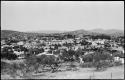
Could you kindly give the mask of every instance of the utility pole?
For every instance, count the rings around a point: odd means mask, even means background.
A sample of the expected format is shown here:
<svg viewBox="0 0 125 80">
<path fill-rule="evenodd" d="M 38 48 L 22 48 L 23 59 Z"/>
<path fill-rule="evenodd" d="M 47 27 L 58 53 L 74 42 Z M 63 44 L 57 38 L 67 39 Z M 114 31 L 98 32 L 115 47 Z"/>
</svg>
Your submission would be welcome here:
<svg viewBox="0 0 125 80">
<path fill-rule="evenodd" d="M 94 70 L 93 72 L 93 80 L 94 78 Z"/>
<path fill-rule="evenodd" d="M 112 78 L 112 71 L 111 73 L 111 80 Z"/>
</svg>

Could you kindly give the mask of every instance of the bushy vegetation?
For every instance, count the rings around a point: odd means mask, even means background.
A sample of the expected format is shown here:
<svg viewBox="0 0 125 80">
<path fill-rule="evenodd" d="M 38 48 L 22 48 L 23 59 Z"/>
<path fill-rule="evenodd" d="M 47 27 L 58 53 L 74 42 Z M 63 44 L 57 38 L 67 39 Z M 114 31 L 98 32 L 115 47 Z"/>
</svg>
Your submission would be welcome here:
<svg viewBox="0 0 125 80">
<path fill-rule="evenodd" d="M 95 55 L 91 54 L 86 54 L 88 55 L 84 55 L 83 58 L 84 62 L 92 62 L 93 60 L 93 56 Z"/>
<path fill-rule="evenodd" d="M 25 62 L 27 66 L 28 70 L 31 66 L 33 71 L 35 70 L 37 73 L 38 68 L 41 66 L 43 66 L 43 68 L 47 66 L 49 66 L 51 69 L 53 73 L 55 70 L 56 69 L 60 66 L 57 64 L 61 63 L 59 61 L 59 59 L 52 55 L 45 55 L 37 56 L 33 55 L 29 57 L 27 57 Z M 30 68 L 30 70 L 31 70 L 31 69 Z"/>
<path fill-rule="evenodd" d="M 116 61 L 115 63 L 114 61 L 114 66 L 118 66 L 122 65 L 121 61 Z"/>
<path fill-rule="evenodd" d="M 78 40 L 74 38 L 77 36 L 68 34 L 62 35 L 58 35 L 54 34 L 54 35 L 49 34 L 46 36 L 44 36 L 36 34 L 33 35 L 29 33 L 30 34 L 17 33 L 19 34 L 11 34 L 11 37 L 7 39 L 5 39 L 6 45 L 4 46 L 8 45 L 9 47 L 5 47 L 1 49 L 1 58 L 3 59 L 14 60 L 19 59 L 17 55 L 15 54 L 14 53 L 13 49 L 15 49 L 15 51 L 19 51 L 20 52 L 24 51 L 25 59 L 23 63 L 10 63 L 2 62 L 1 60 L 1 73 L 4 74 L 11 74 L 14 78 L 14 75 L 25 76 L 30 73 L 39 72 L 39 68 L 40 70 L 44 70 L 47 67 L 49 67 L 49 70 L 53 72 L 55 72 L 60 67 L 60 63 L 69 63 L 69 69 L 76 68 L 76 65 L 72 63 L 80 61 L 79 62 L 81 68 L 82 66 L 83 68 L 88 67 L 94 67 L 98 70 L 100 70 L 103 68 L 105 68 L 113 66 L 118 66 L 123 64 L 119 61 L 115 62 L 114 63 L 113 58 L 116 57 L 124 58 L 124 53 L 120 52 L 114 52 L 111 50 L 110 52 L 111 45 L 112 45 L 109 40 L 109 43 L 108 41 L 104 42 L 104 49 L 103 47 L 96 48 L 96 46 L 95 47 L 91 46 L 92 44 L 91 40 L 90 42 L 86 39 L 81 39 L 80 41 L 76 41 Z M 38 55 L 46 50 L 42 47 L 44 47 L 48 44 L 46 43 L 40 43 L 40 40 L 48 41 L 52 39 L 51 37 L 53 37 L 53 39 L 61 40 L 66 39 L 73 39 L 74 43 L 71 42 L 71 43 L 66 42 L 61 44 L 52 44 L 49 49 L 51 50 L 46 53 L 50 53 L 50 54 L 38 56 Z M 17 45 L 19 46 L 10 47 L 13 42 L 14 43 L 18 43 L 17 42 L 21 41 L 21 40 L 30 44 L 32 44 L 32 41 L 37 43 L 36 44 L 36 45 L 32 47 L 28 48 L 24 48 L 22 44 L 22 46 Z M 111 39 L 111 37 L 106 35 L 99 35 L 91 36 L 90 34 L 89 39 L 93 39 L 94 42 L 97 39 Z M 123 46 L 124 42 L 123 38 L 116 39 L 114 38 L 115 40 L 113 41 L 119 42 L 119 46 Z M 75 48 L 73 47 L 78 45 L 77 44 L 84 46 L 84 49 L 79 48 L 76 50 L 71 48 Z M 61 49 L 59 48 L 63 46 L 67 48 L 65 49 Z M 82 61 L 80 63 L 81 57 L 84 63 L 81 63 Z M 15 38 L 17 39 L 13 39 L 13 35 Z M 97 45 L 100 45 L 99 42 Z M 92 53 L 89 52 L 93 51 L 92 52 Z M 26 38 L 23 37 L 25 36 Z M 85 53 L 86 51 L 86 55 Z M 112 57 L 111 55 L 112 53 Z M 101 45 L 102 46 L 102 43 Z M 55 48 L 52 48 L 53 47 Z"/>
<path fill-rule="evenodd" d="M 95 66 L 97 70 L 101 68 L 105 68 L 103 67 L 107 66 L 108 62 L 105 61 L 107 61 L 111 62 L 113 59 L 114 58 L 110 55 L 111 54 L 107 52 L 102 50 L 103 51 L 100 51 L 94 54 L 93 59 L 94 57 L 94 66 Z"/>
<path fill-rule="evenodd" d="M 81 66 L 79 67 L 85 68 L 89 68 L 94 67 L 93 64 L 93 62 L 87 62 L 79 65 Z"/>
<path fill-rule="evenodd" d="M 92 54 L 87 54 L 83 56 L 84 63 L 79 65 L 81 66 L 79 67 L 96 67 L 97 71 L 98 70 L 109 67 L 114 66 L 118 64 L 120 65 L 122 63 L 118 62 L 119 63 L 115 62 L 116 63 L 112 62 L 113 60 L 113 56 L 111 56 L 111 54 L 107 51 L 103 50 L 99 50 L 94 53 Z"/>
<path fill-rule="evenodd" d="M 18 76 L 20 77 L 24 77 L 26 74 L 25 70 L 26 72 L 26 67 L 24 63 L 9 63 L 1 61 L 1 74 L 4 74 L 2 75 L 7 74 L 14 78 Z M 19 72 L 20 72 L 20 73 L 19 74 Z"/>
<path fill-rule="evenodd" d="M 1 74 L 3 74 L 7 73 L 8 75 L 9 68 L 11 65 L 5 62 L 1 61 Z"/>
<path fill-rule="evenodd" d="M 12 60 L 10 59 L 17 59 L 17 55 L 15 53 L 14 55 L 11 47 L 4 47 L 6 48 L 2 48 L 1 51 L 1 58 Z"/>
<path fill-rule="evenodd" d="M 33 73 L 35 72 L 36 73 L 40 71 L 37 69 L 41 68 L 41 70 L 48 66 L 50 67 L 50 71 L 55 72 L 57 69 L 58 71 L 59 65 L 59 63 L 57 59 L 56 61 L 54 56 L 49 56 L 43 55 L 39 57 L 34 56 L 36 55 L 32 55 L 28 57 L 25 58 L 27 59 L 23 61 L 25 62 L 19 63 L 11 63 L 1 62 L 1 73 L 4 74 L 8 74 L 12 76 L 10 77 L 14 77 L 13 78 L 17 76 L 23 77 L 27 77 L 28 74 Z M 42 66 L 44 67 L 41 67 Z"/>
</svg>

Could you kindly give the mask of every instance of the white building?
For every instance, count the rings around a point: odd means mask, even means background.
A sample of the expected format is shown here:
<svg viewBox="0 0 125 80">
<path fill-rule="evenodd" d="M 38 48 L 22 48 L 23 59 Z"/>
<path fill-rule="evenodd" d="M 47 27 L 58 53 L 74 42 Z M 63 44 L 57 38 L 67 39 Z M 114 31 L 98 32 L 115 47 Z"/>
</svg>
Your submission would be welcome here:
<svg viewBox="0 0 125 80">
<path fill-rule="evenodd" d="M 18 45 L 24 45 L 24 43 L 25 42 L 21 41 L 16 44 Z"/>
<path fill-rule="evenodd" d="M 124 64 L 124 58 L 116 57 L 114 57 L 114 61 L 121 61 L 122 64 Z"/>
</svg>

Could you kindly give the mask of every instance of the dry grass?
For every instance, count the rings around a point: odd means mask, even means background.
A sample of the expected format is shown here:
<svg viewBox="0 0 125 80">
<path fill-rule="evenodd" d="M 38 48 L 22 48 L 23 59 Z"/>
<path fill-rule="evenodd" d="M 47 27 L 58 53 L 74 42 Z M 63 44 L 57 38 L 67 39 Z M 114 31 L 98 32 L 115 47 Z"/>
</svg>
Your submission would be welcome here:
<svg viewBox="0 0 125 80">
<path fill-rule="evenodd" d="M 39 73 L 35 74 L 29 74 L 27 78 L 30 79 L 91 79 L 89 78 L 94 79 L 112 79 L 110 78 L 115 79 L 124 79 L 124 65 L 116 66 L 107 68 L 106 70 L 102 71 L 95 71 L 95 68 L 83 68 L 79 67 L 79 64 L 77 63 L 72 63 L 74 64 L 68 63 L 62 63 L 64 64 L 60 64 L 62 65 L 57 72 L 53 73 L 52 73 L 49 71 Z M 1 78 L 4 79 L 13 79 L 13 77 L 8 75 L 9 74 L 1 74 Z M 10 61 L 13 63 L 17 63 L 18 62 L 18 60 L 14 61 Z M 15 80 L 16 79 L 21 77 L 15 76 Z M 66 69 L 68 68 L 70 68 L 68 67 L 73 68 L 68 70 Z M 111 74 L 112 72 L 112 76 L 111 78 Z M 7 61 L 7 62 L 11 63 L 8 61 Z M 20 62 L 21 62 L 23 61 L 19 61 Z M 75 69 L 77 70 L 72 70 Z M 75 65 L 77 66 L 74 66 Z"/>
</svg>

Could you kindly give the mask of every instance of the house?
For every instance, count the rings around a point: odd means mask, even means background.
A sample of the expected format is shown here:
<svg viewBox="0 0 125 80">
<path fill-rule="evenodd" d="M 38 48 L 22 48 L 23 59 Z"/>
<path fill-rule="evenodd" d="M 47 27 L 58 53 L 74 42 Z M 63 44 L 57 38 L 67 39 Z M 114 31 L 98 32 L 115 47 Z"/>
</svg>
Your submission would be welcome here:
<svg viewBox="0 0 125 80">
<path fill-rule="evenodd" d="M 115 62 L 120 61 L 123 65 L 124 63 L 124 58 L 121 58 L 117 56 L 118 57 L 114 57 L 114 60 Z"/>
<path fill-rule="evenodd" d="M 5 40 L 1 40 L 1 45 L 5 45 L 6 44 Z"/>
<path fill-rule="evenodd" d="M 114 57 L 114 61 L 119 61 L 120 59 L 120 57 L 116 56 L 118 57 Z"/>
<path fill-rule="evenodd" d="M 92 46 L 97 46 L 97 43 L 93 41 L 92 44 Z"/>
<path fill-rule="evenodd" d="M 24 45 L 24 43 L 25 42 L 21 41 L 16 44 L 18 45 Z"/>
<path fill-rule="evenodd" d="M 7 47 L 11 47 L 8 45 L 2 45 L 1 48 Z"/>
<path fill-rule="evenodd" d="M 19 55 L 24 54 L 24 51 L 14 51 L 14 54 Z"/>
<path fill-rule="evenodd" d="M 97 43 L 104 44 L 105 40 L 100 40 L 100 39 L 96 41 Z"/>
<path fill-rule="evenodd" d="M 124 53 L 124 49 L 121 47 L 115 48 L 117 47 L 112 47 L 111 50 L 114 50 L 119 51 L 123 53 Z"/>
<path fill-rule="evenodd" d="M 25 51 L 15 51 L 14 49 L 14 55 L 15 53 L 18 57 L 18 59 L 21 59 L 25 57 L 24 52 Z"/>
<path fill-rule="evenodd" d="M 61 46 L 61 47 L 58 48 L 61 49 L 67 49 L 65 50 L 69 49 L 65 46 Z"/>
<path fill-rule="evenodd" d="M 124 63 L 124 58 L 120 58 L 119 60 L 120 60 L 123 65 Z"/>
<path fill-rule="evenodd" d="M 50 55 L 49 51 L 51 50 L 49 49 L 44 49 L 46 50 L 42 53 L 40 53 L 36 56 L 40 56 L 45 54 L 45 55 L 49 54 Z M 52 53 L 51 55 L 53 55 Z"/>
<path fill-rule="evenodd" d="M 89 54 L 93 54 L 95 52 L 91 51 L 87 51 L 83 54 L 85 55 Z"/>
<path fill-rule="evenodd" d="M 26 48 L 31 48 L 32 47 L 30 43 L 25 43 L 23 46 Z"/>
</svg>

